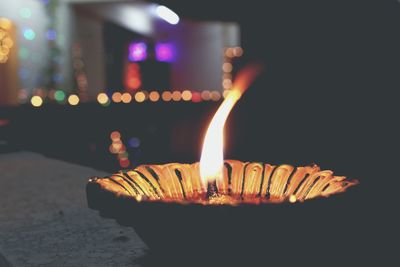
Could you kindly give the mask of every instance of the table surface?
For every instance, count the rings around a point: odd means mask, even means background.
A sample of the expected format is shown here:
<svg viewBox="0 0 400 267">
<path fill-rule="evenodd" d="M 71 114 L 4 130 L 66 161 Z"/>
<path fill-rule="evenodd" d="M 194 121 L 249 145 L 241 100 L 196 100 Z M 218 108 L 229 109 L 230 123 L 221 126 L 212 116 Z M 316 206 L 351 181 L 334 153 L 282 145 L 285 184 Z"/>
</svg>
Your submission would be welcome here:
<svg viewBox="0 0 400 267">
<path fill-rule="evenodd" d="M 8 265 L 15 266 L 140 266 L 134 262 L 145 254 L 146 246 L 140 239 L 132 228 L 119 226 L 114 220 L 101 218 L 96 211 L 88 209 L 86 201 L 85 185 L 89 176 L 105 176 L 103 172 L 89 168 L 45 157 L 38 154 L 27 152 L 17 152 L 8 154 L 0 154 L 0 266 Z"/>
</svg>

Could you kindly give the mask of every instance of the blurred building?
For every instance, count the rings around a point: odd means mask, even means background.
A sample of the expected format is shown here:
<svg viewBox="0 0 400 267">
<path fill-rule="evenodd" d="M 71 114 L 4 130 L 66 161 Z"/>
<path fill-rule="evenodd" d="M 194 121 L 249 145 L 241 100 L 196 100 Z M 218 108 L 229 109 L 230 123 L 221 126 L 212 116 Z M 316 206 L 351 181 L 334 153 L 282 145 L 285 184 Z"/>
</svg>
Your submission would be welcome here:
<svg viewBox="0 0 400 267">
<path fill-rule="evenodd" d="M 240 47 L 240 28 L 235 22 L 201 21 L 193 21 L 183 18 L 166 7 L 148 1 L 100 0 L 15 0 L 0 2 L 0 17 L 10 22 L 13 26 L 11 37 L 14 46 L 10 49 L 10 60 L 0 63 L 1 104 L 17 104 L 19 95 L 20 100 L 33 95 L 49 95 L 54 98 L 54 90 L 62 90 L 67 95 L 73 93 L 81 97 L 81 100 L 95 100 L 99 92 L 150 90 L 162 91 L 167 90 L 221 90 L 230 88 L 231 66 L 223 66 L 226 60 L 225 48 Z"/>
</svg>

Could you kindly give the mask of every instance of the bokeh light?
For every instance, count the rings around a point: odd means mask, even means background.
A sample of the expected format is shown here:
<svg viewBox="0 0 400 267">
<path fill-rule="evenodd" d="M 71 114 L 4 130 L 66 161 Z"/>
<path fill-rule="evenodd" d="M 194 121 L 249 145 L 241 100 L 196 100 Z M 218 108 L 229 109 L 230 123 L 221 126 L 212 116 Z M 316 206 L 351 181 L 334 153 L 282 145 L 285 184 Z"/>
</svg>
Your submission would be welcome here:
<svg viewBox="0 0 400 267">
<path fill-rule="evenodd" d="M 68 98 L 68 103 L 73 106 L 78 105 L 80 100 L 79 101 L 79 97 L 75 94 L 71 94 Z"/>
<path fill-rule="evenodd" d="M 201 94 L 201 98 L 206 101 L 210 100 L 211 96 L 210 91 L 206 90 L 204 91 L 202 91 Z"/>
<path fill-rule="evenodd" d="M 107 105 L 109 103 L 109 99 L 107 95 L 104 93 L 99 93 L 97 97 L 97 101 L 101 104 L 103 105 Z"/>
<path fill-rule="evenodd" d="M 202 101 L 201 93 L 199 92 L 192 92 L 192 102 L 197 103 Z"/>
<path fill-rule="evenodd" d="M 130 138 L 128 142 L 130 147 L 134 148 L 138 148 L 139 147 L 141 143 L 139 138 L 135 137 L 131 137 L 133 138 Z"/>
<path fill-rule="evenodd" d="M 110 138 L 113 140 L 111 141 L 115 141 L 120 140 L 121 136 L 120 132 L 118 131 L 113 131 L 112 133 L 111 131 Z"/>
<path fill-rule="evenodd" d="M 187 90 L 184 90 L 182 93 L 182 99 L 185 101 L 190 101 L 192 99 L 192 95 L 191 91 Z"/>
<path fill-rule="evenodd" d="M 226 48 L 225 51 L 225 56 L 229 58 L 235 57 L 234 56 L 233 48 Z"/>
<path fill-rule="evenodd" d="M 173 44 L 167 43 L 157 43 L 155 47 L 155 52 L 156 58 L 158 61 L 165 62 L 173 62 L 175 58 L 175 46 L 174 48 Z"/>
<path fill-rule="evenodd" d="M 31 102 L 32 106 L 36 107 L 40 107 L 43 103 L 43 99 L 39 96 L 34 96 L 31 98 Z"/>
<path fill-rule="evenodd" d="M 57 36 L 57 31 L 53 29 L 49 29 L 48 31 L 47 29 L 46 36 L 48 40 L 56 40 Z"/>
<path fill-rule="evenodd" d="M 226 89 L 230 89 L 232 86 L 232 80 L 230 79 L 224 79 L 223 82 L 223 88 Z"/>
<path fill-rule="evenodd" d="M 114 92 L 112 96 L 112 98 L 113 102 L 118 103 L 122 102 L 121 101 L 121 97 L 123 95 L 119 92 Z"/>
<path fill-rule="evenodd" d="M 59 102 L 60 102 L 64 101 L 66 96 L 65 94 L 66 93 L 61 90 L 57 90 L 54 95 L 55 100 Z"/>
<path fill-rule="evenodd" d="M 124 93 L 123 95 L 122 93 L 121 100 L 123 103 L 130 103 L 132 101 L 132 97 L 131 94 L 127 93 Z"/>
<path fill-rule="evenodd" d="M 149 97 L 150 101 L 155 102 L 159 100 L 160 98 L 160 94 L 156 91 L 152 91 L 151 93 L 150 91 Z"/>
<path fill-rule="evenodd" d="M 233 50 L 233 55 L 237 57 L 238 57 L 242 56 L 243 52 L 243 49 L 240 47 L 235 47 Z"/>
<path fill-rule="evenodd" d="M 219 101 L 221 99 L 221 95 L 220 92 L 216 91 L 212 91 L 210 96 L 211 100 L 215 101 Z"/>
<path fill-rule="evenodd" d="M 232 64 L 228 62 L 227 62 L 223 63 L 223 64 L 222 68 L 224 72 L 231 72 L 233 68 Z"/>
<path fill-rule="evenodd" d="M 24 38 L 30 41 L 34 40 L 36 36 L 36 34 L 34 30 L 30 28 L 26 28 L 23 30 L 23 34 Z"/>
<path fill-rule="evenodd" d="M 129 45 L 129 52 L 128 56 L 129 60 L 134 62 L 138 61 L 142 61 L 146 59 L 147 57 L 147 45 L 143 42 L 134 42 Z"/>
<path fill-rule="evenodd" d="M 181 99 L 181 92 L 179 91 L 173 91 L 172 96 L 172 100 L 175 101 L 180 101 Z"/>
<path fill-rule="evenodd" d="M 121 167 L 123 168 L 127 168 L 130 164 L 130 163 L 129 159 L 125 158 L 121 159 L 119 161 Z"/>
<path fill-rule="evenodd" d="M 162 97 L 163 101 L 170 101 L 172 98 L 172 93 L 169 91 L 165 91 L 162 93 Z"/>
<path fill-rule="evenodd" d="M 2 29 L 7 30 L 11 29 L 12 24 L 10 20 L 5 18 L 0 18 L 0 28 L 4 28 Z"/>
<path fill-rule="evenodd" d="M 141 92 L 137 92 L 135 95 L 135 100 L 140 103 L 141 102 L 145 101 L 146 97 L 145 93 L 140 91 Z"/>
</svg>

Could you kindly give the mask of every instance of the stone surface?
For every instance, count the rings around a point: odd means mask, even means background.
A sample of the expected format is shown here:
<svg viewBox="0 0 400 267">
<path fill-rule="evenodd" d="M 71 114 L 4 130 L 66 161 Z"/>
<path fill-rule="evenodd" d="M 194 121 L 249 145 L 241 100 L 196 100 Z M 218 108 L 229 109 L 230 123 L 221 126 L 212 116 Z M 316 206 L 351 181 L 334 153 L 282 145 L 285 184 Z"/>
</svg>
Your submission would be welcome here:
<svg viewBox="0 0 400 267">
<path fill-rule="evenodd" d="M 36 154 L 28 152 L 20 152 L 0 155 L 0 267 L 9 264 L 13 266 L 138 266 L 135 262 L 138 258 L 143 256 L 146 246 L 136 234 L 132 228 L 119 226 L 114 220 L 101 218 L 96 211 L 91 210 L 87 207 L 86 200 L 85 185 L 89 176 L 102 176 L 107 174 L 93 169 L 52 159 Z"/>
</svg>

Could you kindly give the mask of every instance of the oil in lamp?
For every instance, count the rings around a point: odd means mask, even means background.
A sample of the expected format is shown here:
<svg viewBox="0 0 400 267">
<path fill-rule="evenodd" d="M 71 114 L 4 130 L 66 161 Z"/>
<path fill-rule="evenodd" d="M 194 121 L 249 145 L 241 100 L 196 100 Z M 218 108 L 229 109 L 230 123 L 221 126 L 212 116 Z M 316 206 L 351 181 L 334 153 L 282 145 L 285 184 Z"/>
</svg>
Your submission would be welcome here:
<svg viewBox="0 0 400 267">
<path fill-rule="evenodd" d="M 244 162 L 237 160 L 223 160 L 223 133 L 225 121 L 233 107 L 260 70 L 259 66 L 250 66 L 239 72 L 233 87 L 220 106 L 210 123 L 204 140 L 200 162 L 191 164 L 173 163 L 161 165 L 142 165 L 127 171 L 121 171 L 107 177 L 96 177 L 90 178 L 86 188 L 89 207 L 100 211 L 100 215 L 116 219 L 120 224 L 133 226 L 139 235 L 155 254 L 161 259 L 178 258 L 188 266 L 194 266 L 194 262 L 205 264 L 216 263 L 218 259 L 224 264 L 234 265 L 241 261 L 248 263 L 259 261 L 282 264 L 290 263 L 299 264 L 298 260 L 307 258 L 310 266 L 313 260 L 330 258 L 330 263 L 341 258 L 333 256 L 333 245 L 340 241 L 342 248 L 354 244 L 350 241 L 343 243 L 340 237 L 347 236 L 351 241 L 357 232 L 340 224 L 342 219 L 353 217 L 359 202 L 347 199 L 350 193 L 342 194 L 348 188 L 357 184 L 357 180 L 349 180 L 342 176 L 335 176 L 331 170 L 322 170 L 316 165 L 294 167 L 290 165 L 275 165 L 257 162 Z"/>
</svg>

